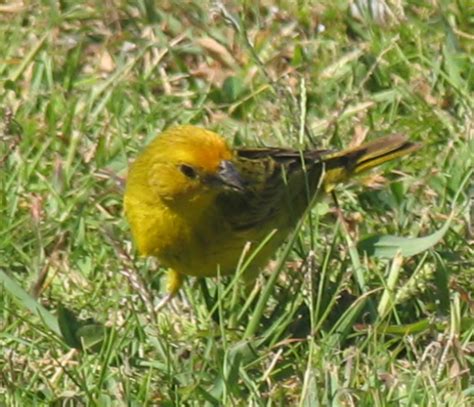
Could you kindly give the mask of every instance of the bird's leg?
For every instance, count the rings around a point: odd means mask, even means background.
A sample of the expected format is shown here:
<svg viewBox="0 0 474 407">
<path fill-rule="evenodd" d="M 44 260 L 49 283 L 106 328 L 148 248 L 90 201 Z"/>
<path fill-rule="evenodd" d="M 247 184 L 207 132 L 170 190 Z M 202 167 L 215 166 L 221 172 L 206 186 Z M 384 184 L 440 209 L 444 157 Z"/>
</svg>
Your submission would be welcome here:
<svg viewBox="0 0 474 407">
<path fill-rule="evenodd" d="M 167 282 L 166 289 L 167 293 L 158 304 L 155 309 L 156 313 L 169 303 L 176 295 L 182 286 L 184 280 L 183 275 L 172 269 L 169 269 L 167 275 Z"/>
</svg>

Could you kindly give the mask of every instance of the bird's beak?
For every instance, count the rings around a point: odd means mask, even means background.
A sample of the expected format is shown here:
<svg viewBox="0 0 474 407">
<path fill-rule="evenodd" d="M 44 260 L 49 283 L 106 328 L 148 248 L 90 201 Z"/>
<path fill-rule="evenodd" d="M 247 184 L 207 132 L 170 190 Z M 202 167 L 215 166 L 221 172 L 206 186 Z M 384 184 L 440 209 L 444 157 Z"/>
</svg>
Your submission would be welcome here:
<svg viewBox="0 0 474 407">
<path fill-rule="evenodd" d="M 245 181 L 235 166 L 231 161 L 225 160 L 220 162 L 218 171 L 216 175 L 215 181 L 222 186 L 241 192 L 245 190 Z"/>
</svg>

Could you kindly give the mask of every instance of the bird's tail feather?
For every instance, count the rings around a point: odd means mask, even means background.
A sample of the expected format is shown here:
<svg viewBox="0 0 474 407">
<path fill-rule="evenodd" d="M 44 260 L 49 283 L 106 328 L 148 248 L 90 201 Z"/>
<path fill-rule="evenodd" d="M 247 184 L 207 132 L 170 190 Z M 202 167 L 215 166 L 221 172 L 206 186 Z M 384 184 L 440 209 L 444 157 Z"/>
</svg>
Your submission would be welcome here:
<svg viewBox="0 0 474 407">
<path fill-rule="evenodd" d="M 407 140 L 405 136 L 398 134 L 380 138 L 353 148 L 350 148 L 334 153 L 325 154 L 322 160 L 325 165 L 325 173 L 324 184 L 326 191 L 330 190 L 337 184 L 346 180 L 350 177 L 373 168 L 381 164 L 406 155 L 420 148 L 421 144 L 411 142 Z"/>
</svg>

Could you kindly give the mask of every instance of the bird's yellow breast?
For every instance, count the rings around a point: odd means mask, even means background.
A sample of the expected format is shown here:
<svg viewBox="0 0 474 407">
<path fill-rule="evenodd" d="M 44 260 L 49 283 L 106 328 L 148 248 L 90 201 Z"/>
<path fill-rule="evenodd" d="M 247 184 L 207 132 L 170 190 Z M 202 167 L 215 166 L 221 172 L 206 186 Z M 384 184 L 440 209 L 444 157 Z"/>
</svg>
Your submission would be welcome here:
<svg viewBox="0 0 474 407">
<path fill-rule="evenodd" d="M 242 256 L 244 248 L 248 247 L 245 253 L 248 257 L 274 229 L 275 219 L 273 219 L 272 226 L 253 230 L 239 231 L 234 230 L 221 213 L 216 209 L 216 205 L 210 205 L 208 210 L 183 216 L 174 212 L 165 204 L 157 200 L 151 205 L 144 205 L 143 200 L 137 200 L 134 196 L 126 195 L 125 200 L 125 211 L 139 252 L 143 255 L 156 256 L 164 266 L 171 268 L 181 274 L 191 275 L 201 277 L 208 277 L 235 273 L 239 260 Z M 264 264 L 280 244 L 288 232 L 280 229 L 269 241 L 266 246 L 260 249 L 245 274 L 252 275 Z"/>
</svg>

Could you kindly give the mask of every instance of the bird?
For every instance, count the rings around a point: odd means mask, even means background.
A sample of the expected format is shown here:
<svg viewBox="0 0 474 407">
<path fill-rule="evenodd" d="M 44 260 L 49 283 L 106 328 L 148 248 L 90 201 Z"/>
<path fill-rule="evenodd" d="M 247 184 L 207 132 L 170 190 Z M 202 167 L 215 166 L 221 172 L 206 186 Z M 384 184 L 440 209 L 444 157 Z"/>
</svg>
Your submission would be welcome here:
<svg viewBox="0 0 474 407">
<path fill-rule="evenodd" d="M 208 277 L 231 275 L 236 273 L 245 248 L 252 259 L 242 274 L 244 281 L 251 283 L 295 227 L 307 209 L 324 195 L 332 191 L 336 185 L 385 162 L 401 157 L 418 149 L 420 144 L 409 141 L 405 135 L 394 134 L 339 151 L 311 149 L 303 150 L 274 147 L 248 148 L 231 148 L 224 138 L 215 132 L 192 125 L 178 125 L 167 129 L 157 136 L 138 156 L 129 168 L 124 195 L 124 212 L 139 254 L 143 256 L 155 256 L 168 270 L 165 303 L 177 294 L 183 283 L 185 276 Z"/>
</svg>

